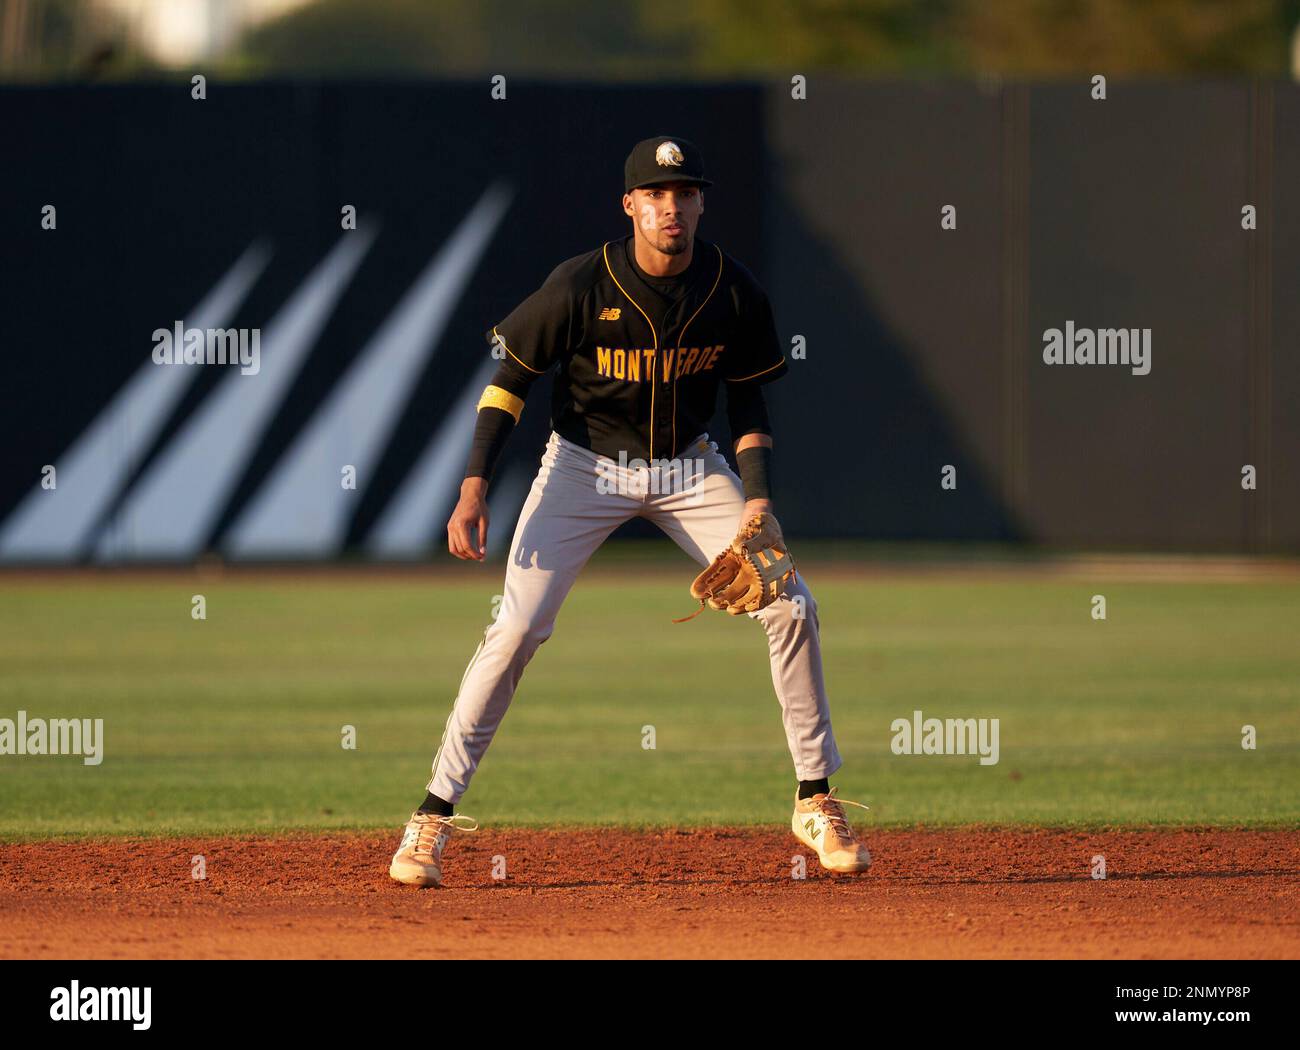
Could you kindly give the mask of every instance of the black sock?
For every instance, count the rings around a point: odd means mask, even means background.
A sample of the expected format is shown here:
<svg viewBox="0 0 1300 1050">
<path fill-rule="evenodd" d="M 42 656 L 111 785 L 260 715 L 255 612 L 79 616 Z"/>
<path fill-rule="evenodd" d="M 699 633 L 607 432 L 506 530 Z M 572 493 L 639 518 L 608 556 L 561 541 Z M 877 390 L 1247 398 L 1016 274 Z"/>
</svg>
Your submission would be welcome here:
<svg viewBox="0 0 1300 1050">
<path fill-rule="evenodd" d="M 420 806 L 418 812 L 433 813 L 443 816 L 451 816 L 454 812 L 454 805 L 439 798 L 431 793 L 427 793 L 426 799 Z"/>
<path fill-rule="evenodd" d="M 803 781 L 799 781 L 798 793 L 797 797 L 800 799 L 807 799 L 818 793 L 825 794 L 829 792 L 829 785 L 827 777 L 817 780 Z"/>
</svg>

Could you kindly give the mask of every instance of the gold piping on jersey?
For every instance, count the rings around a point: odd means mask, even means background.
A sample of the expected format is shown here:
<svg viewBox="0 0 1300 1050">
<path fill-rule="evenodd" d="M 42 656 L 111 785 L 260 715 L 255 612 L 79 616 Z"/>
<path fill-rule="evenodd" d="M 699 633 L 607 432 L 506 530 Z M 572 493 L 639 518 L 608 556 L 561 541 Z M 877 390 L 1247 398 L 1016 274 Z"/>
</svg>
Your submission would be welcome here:
<svg viewBox="0 0 1300 1050">
<path fill-rule="evenodd" d="M 545 374 L 542 370 L 536 369 L 528 365 L 517 357 L 509 348 L 504 338 L 498 332 L 495 325 L 492 330 L 495 337 L 510 356 L 523 367 L 538 375 Z"/>
<path fill-rule="evenodd" d="M 518 424 L 524 405 L 524 401 L 516 395 L 500 387 L 493 385 L 488 385 L 484 390 L 478 402 L 476 412 L 486 408 L 496 408 L 508 412 Z"/>
<path fill-rule="evenodd" d="M 708 294 L 684 325 L 678 339 L 679 346 L 678 357 L 680 358 L 681 350 L 686 342 L 686 332 L 689 326 L 711 298 L 719 284 L 723 266 L 723 260 L 720 248 L 715 243 L 714 247 L 718 255 L 718 269 L 714 283 Z M 675 449 L 675 424 L 676 418 L 675 395 L 679 361 L 675 361 L 673 377 L 672 418 L 672 445 L 670 449 L 670 458 Z"/>
<path fill-rule="evenodd" d="M 772 366 L 746 377 L 730 378 L 726 382 L 738 382 L 745 381 L 756 378 L 776 369 L 786 362 L 783 355 L 781 360 Z"/>
<path fill-rule="evenodd" d="M 608 246 L 609 242 L 605 242 L 601 252 L 608 272 L 611 278 L 622 293 L 642 315 L 651 329 L 654 342 L 655 355 L 654 366 L 656 373 L 659 367 L 658 342 L 657 331 L 648 315 L 623 287 L 614 274 L 608 258 Z M 658 384 L 656 375 L 655 380 L 651 384 L 651 402 L 649 428 L 650 443 L 649 458 L 653 461 L 654 421 L 654 402 L 655 390 Z"/>
</svg>

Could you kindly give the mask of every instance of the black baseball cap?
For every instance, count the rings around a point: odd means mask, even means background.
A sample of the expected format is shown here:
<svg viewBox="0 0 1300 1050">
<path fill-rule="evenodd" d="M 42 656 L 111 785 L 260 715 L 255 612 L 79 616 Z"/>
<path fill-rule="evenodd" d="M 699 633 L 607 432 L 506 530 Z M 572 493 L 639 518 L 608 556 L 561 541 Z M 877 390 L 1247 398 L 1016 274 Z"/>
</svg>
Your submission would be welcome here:
<svg viewBox="0 0 1300 1050">
<path fill-rule="evenodd" d="M 625 163 L 625 192 L 652 184 L 678 181 L 694 183 L 704 188 L 713 184 L 704 177 L 704 167 L 701 152 L 695 144 L 683 138 L 665 135 L 642 140 L 633 147 Z"/>
</svg>

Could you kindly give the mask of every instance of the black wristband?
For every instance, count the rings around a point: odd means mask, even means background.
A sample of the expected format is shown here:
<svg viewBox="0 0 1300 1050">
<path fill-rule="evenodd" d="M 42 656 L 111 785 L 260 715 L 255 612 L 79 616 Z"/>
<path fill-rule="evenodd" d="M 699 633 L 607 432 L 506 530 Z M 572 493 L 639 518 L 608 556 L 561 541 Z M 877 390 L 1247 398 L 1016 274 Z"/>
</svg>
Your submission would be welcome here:
<svg viewBox="0 0 1300 1050">
<path fill-rule="evenodd" d="M 738 469 L 742 484 L 744 499 L 771 499 L 770 478 L 771 448 L 762 445 L 748 447 L 740 451 L 736 455 Z"/>
</svg>

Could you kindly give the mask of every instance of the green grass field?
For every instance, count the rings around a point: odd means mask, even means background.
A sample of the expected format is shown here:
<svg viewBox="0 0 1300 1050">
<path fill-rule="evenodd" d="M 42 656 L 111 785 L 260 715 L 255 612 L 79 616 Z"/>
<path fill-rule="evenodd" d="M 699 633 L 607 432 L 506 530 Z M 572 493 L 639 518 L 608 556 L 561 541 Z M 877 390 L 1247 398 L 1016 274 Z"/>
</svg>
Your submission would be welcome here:
<svg viewBox="0 0 1300 1050">
<path fill-rule="evenodd" d="M 835 780 L 844 795 L 871 805 L 870 824 L 1295 825 L 1300 819 L 1300 585 L 1293 582 L 1144 584 L 1007 575 L 985 579 L 923 575 L 854 576 L 825 563 L 806 572 L 819 601 L 832 708 L 845 766 Z M 0 718 L 104 718 L 106 759 L 92 768 L 73 757 L 0 755 L 0 837 L 398 827 L 419 800 L 453 695 L 502 584 L 499 564 L 405 578 L 320 575 L 25 577 L 0 578 Z M 625 824 L 777 823 L 788 819 L 793 777 L 759 624 L 712 613 L 680 626 L 690 568 L 680 558 L 636 570 L 632 588 L 601 572 L 581 579 L 532 665 L 461 810 L 493 824 Z M 890 722 L 919 708 L 928 716 L 1000 718 L 1001 762 L 985 768 L 974 758 L 893 756 Z M 1107 595 L 1108 620 L 1095 623 L 1089 614 L 1092 593 Z M 206 595 L 207 621 L 191 619 L 190 598 Z M 1245 723 L 1258 728 L 1257 750 L 1240 746 Z M 343 725 L 356 726 L 357 750 L 340 746 Z M 656 727 L 657 749 L 641 748 L 644 725 Z"/>
</svg>

